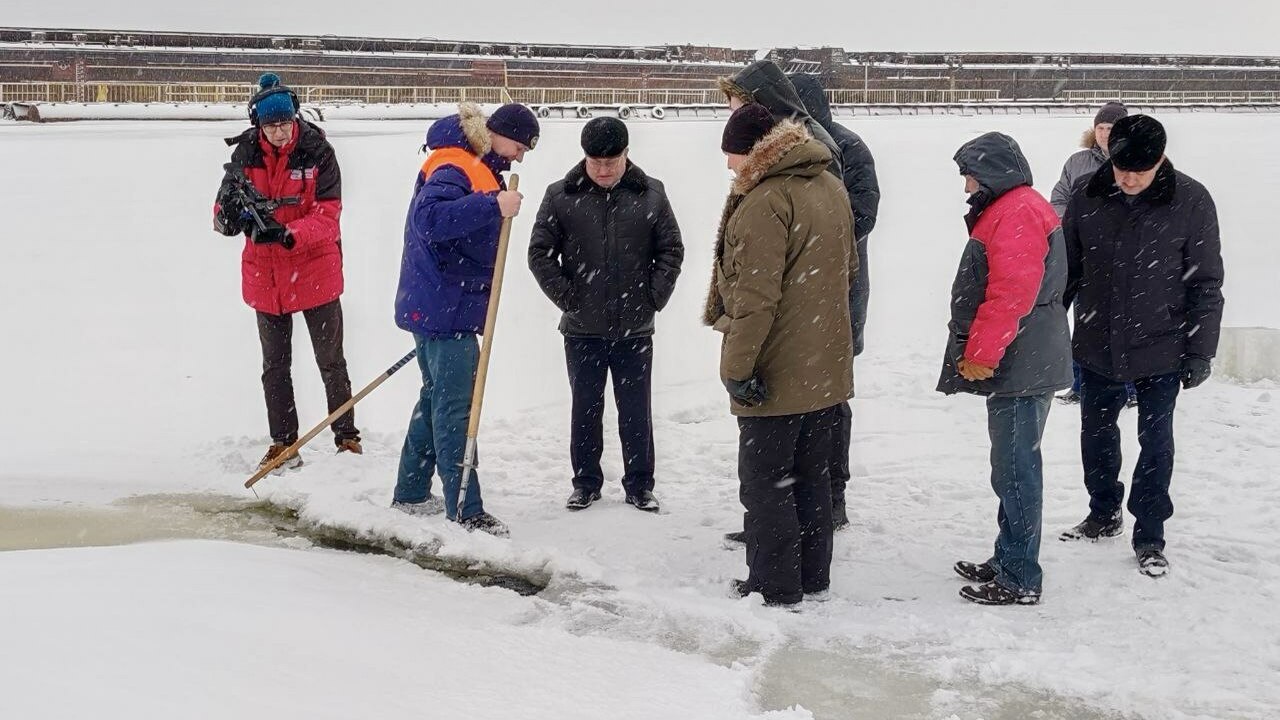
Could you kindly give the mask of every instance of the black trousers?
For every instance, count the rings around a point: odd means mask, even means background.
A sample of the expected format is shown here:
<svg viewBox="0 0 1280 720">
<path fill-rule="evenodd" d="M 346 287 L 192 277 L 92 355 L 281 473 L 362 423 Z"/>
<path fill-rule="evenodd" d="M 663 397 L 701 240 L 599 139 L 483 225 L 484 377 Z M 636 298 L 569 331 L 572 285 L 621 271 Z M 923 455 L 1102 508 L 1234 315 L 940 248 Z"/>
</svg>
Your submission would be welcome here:
<svg viewBox="0 0 1280 720">
<path fill-rule="evenodd" d="M 1164 524 L 1175 511 L 1169 493 L 1174 462 L 1174 412 L 1180 388 L 1180 375 L 1175 373 L 1138 379 L 1133 382 L 1138 397 L 1138 437 L 1140 449 L 1129 495 L 1128 508 L 1135 518 L 1132 542 L 1135 550 L 1165 549 Z M 1086 487 L 1090 495 L 1090 515 L 1099 520 L 1119 515 L 1124 497 L 1124 485 L 1119 479 L 1121 467 L 1121 436 L 1117 423 L 1127 398 L 1126 383 L 1113 380 L 1081 367 L 1081 445 Z"/>
<path fill-rule="evenodd" d="M 831 495 L 832 506 L 841 506 L 845 504 L 845 494 L 847 483 L 851 476 L 849 461 L 851 447 L 852 415 L 850 404 L 846 401 L 834 407 L 838 415 L 837 424 L 833 432 L 832 442 L 833 452 L 830 471 Z"/>
<path fill-rule="evenodd" d="M 744 507 L 749 591 L 760 592 L 768 603 L 795 603 L 806 593 L 821 592 L 829 587 L 833 537 L 830 476 L 833 436 L 839 421 L 838 405 L 821 410 L 797 415 L 738 418 L 740 433 L 738 472 L 740 481 L 740 499 Z"/>
<path fill-rule="evenodd" d="M 298 439 L 298 420 L 291 374 L 293 315 L 275 315 L 257 312 L 257 321 L 263 357 L 262 381 L 267 408 L 270 433 L 273 442 L 291 444 Z M 316 359 L 325 388 L 330 414 L 352 397 L 352 391 L 343 350 L 343 320 L 340 300 L 303 311 Z M 340 416 L 332 425 L 336 445 L 347 439 L 360 439 L 354 420 L 354 409 Z"/>
<path fill-rule="evenodd" d="M 603 423 L 606 381 L 611 374 L 624 462 L 623 490 L 629 495 L 653 490 L 655 455 L 651 413 L 652 337 L 644 337 L 621 340 L 565 337 L 565 350 L 572 397 L 571 454 L 574 488 L 599 492 L 604 484 L 600 462 L 603 450 Z"/>
</svg>

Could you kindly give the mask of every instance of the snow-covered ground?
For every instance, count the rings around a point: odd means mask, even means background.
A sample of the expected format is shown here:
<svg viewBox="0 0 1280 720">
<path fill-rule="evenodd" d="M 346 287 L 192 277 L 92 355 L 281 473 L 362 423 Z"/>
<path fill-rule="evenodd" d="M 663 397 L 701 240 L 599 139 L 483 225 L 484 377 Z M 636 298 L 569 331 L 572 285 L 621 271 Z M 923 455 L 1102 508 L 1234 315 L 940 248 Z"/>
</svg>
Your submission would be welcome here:
<svg viewBox="0 0 1280 720">
<path fill-rule="evenodd" d="M 786 614 L 727 597 L 725 583 L 743 572 L 741 551 L 722 548 L 719 535 L 740 526 L 735 470 L 736 430 L 715 377 L 718 338 L 697 323 L 726 182 L 717 123 L 634 123 L 631 157 L 667 184 L 688 247 L 685 270 L 672 305 L 659 317 L 655 374 L 659 516 L 625 507 L 616 482 L 589 512 L 566 514 L 568 395 L 556 314 L 525 269 L 523 250 L 542 189 L 576 161 L 578 122 L 546 123 L 540 146 L 520 168 L 527 209 L 517 222 L 483 424 L 481 477 L 488 508 L 513 526 L 510 541 L 465 534 L 439 520 L 416 520 L 387 510 L 399 446 L 418 385 L 410 367 L 358 407 L 367 455 L 335 457 L 325 435 L 308 452 L 306 470 L 259 484 L 266 498 L 298 509 L 303 519 L 438 547 L 438 553 L 552 574 L 551 586 L 536 599 L 455 584 L 393 560 L 201 543 L 0 554 L 0 639 L 21 652 L 3 654 L 0 716 L 41 716 L 41 701 L 72 711 L 98 699 L 99 716 L 121 715 L 131 707 L 114 692 L 121 667 L 166 679 L 176 664 L 209 681 L 193 689 L 171 680 L 145 684 L 157 704 L 135 714 L 160 717 L 178 696 L 207 698 L 209 716 L 288 714 L 282 696 L 302 713 L 404 717 L 434 701 L 443 713 L 469 696 L 427 691 L 471 679 L 485 716 L 568 716 L 559 694 L 580 690 L 596 715 L 731 717 L 801 706 L 817 718 L 1266 718 L 1280 715 L 1280 623 L 1273 609 L 1280 596 L 1280 489 L 1273 481 L 1280 454 L 1280 394 L 1272 380 L 1246 386 L 1215 380 L 1180 398 L 1169 577 L 1156 582 L 1136 574 L 1126 541 L 1066 546 L 1051 538 L 1087 511 L 1078 458 L 1078 414 L 1055 406 L 1046 436 L 1045 601 L 1038 608 L 980 609 L 957 599 L 953 560 L 985 558 L 994 534 L 995 504 L 987 480 L 985 412 L 977 398 L 944 398 L 934 392 L 955 262 L 964 242 L 962 183 L 950 158 L 957 146 L 979 132 L 998 128 L 1019 139 L 1046 194 L 1087 118 L 922 118 L 851 119 L 876 154 L 885 200 L 872 244 L 873 294 L 866 352 L 859 360 L 850 508 L 855 526 L 837 536 L 832 599 Z M 239 300 L 238 243 L 209 231 L 209 207 L 236 124 L 159 122 L 0 126 L 4 261 L 0 263 L 0 331 L 8 410 L 0 416 L 0 505 L 100 505 L 130 494 L 189 492 L 236 495 L 266 443 L 253 315 Z M 425 122 L 328 122 L 344 173 L 347 348 L 354 384 L 363 385 L 412 346 L 391 320 L 403 221 Z M 1280 178 L 1280 116 L 1168 115 L 1171 159 L 1214 191 L 1223 224 L 1228 326 L 1280 328 L 1270 209 Z M 303 425 L 324 416 L 321 385 L 299 327 L 294 368 Z M 155 624 L 123 610 L 122 591 L 155 612 Z M 615 433 L 608 430 L 607 474 L 621 474 Z M 301 609 L 297 617 L 270 614 L 266 597 Z M 1137 456 L 1132 413 L 1125 415 L 1127 458 Z M 227 673 L 233 660 L 254 672 Z M 394 692 L 416 679 L 415 695 Z"/>
</svg>

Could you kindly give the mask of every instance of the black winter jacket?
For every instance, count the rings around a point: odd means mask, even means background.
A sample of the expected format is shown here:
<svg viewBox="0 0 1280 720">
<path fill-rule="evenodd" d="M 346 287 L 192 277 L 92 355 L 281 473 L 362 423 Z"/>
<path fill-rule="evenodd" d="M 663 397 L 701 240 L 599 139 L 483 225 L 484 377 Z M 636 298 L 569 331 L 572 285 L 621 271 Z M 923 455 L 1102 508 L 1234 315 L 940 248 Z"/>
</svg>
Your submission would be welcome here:
<svg viewBox="0 0 1280 720">
<path fill-rule="evenodd" d="M 843 182 L 849 195 L 855 220 L 855 234 L 858 239 L 866 238 L 873 230 L 877 217 L 880 194 L 874 159 L 868 147 L 857 134 L 843 125 L 834 121 L 824 89 L 817 77 L 810 75 L 794 74 L 788 76 L 812 118 L 822 126 L 832 137 L 840 152 Z"/>
<path fill-rule="evenodd" d="M 529 266 L 544 293 L 564 312 L 559 330 L 566 336 L 616 339 L 653 335 L 655 313 L 665 306 L 672 295 L 684 255 L 680 232 L 662 183 L 629 162 L 621 181 L 608 191 L 593 183 L 587 175 L 582 161 L 561 180 L 548 187 L 535 222 L 528 253 Z"/>
<path fill-rule="evenodd" d="M 1125 381 L 1179 372 L 1184 358 L 1194 356 L 1209 359 L 1216 353 L 1223 309 L 1222 285 L 1224 273 L 1215 205 L 1208 191 L 1198 182 L 1180 172 L 1166 158 L 1149 189 L 1130 199 L 1116 185 L 1111 163 L 1107 162 L 1071 197 L 1063 220 L 1070 268 L 1066 300 L 1074 303 L 1075 323 L 1072 353 L 1079 364 L 1112 380 Z"/>
</svg>

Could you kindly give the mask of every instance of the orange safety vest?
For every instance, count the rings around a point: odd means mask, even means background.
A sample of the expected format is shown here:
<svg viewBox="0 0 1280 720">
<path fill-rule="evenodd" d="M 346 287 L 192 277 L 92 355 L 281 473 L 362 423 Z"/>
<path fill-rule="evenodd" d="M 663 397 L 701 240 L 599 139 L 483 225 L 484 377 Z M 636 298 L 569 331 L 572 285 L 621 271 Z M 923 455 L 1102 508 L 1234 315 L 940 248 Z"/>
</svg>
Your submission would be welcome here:
<svg viewBox="0 0 1280 720">
<path fill-rule="evenodd" d="M 433 150 L 424 162 L 421 171 L 424 179 L 429 179 L 432 174 L 443 165 L 452 165 L 463 171 L 469 179 L 473 192 L 487 193 L 501 190 L 498 180 L 493 171 L 479 158 L 473 153 L 458 147 L 446 147 Z"/>
</svg>

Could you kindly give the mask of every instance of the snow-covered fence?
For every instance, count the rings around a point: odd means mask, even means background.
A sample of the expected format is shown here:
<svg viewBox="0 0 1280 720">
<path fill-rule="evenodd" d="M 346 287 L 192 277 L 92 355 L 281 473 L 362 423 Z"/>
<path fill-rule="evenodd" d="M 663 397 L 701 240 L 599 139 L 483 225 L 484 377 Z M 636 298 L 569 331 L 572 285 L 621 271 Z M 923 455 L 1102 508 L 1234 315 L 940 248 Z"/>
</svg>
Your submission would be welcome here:
<svg viewBox="0 0 1280 720">
<path fill-rule="evenodd" d="M 833 89 L 826 92 L 832 104 L 862 104 L 895 105 L 985 102 L 1001 100 L 999 90 L 933 89 Z"/>
<path fill-rule="evenodd" d="M 1280 103 L 1280 92 L 1272 90 L 1262 91 L 1227 91 L 1219 90 L 1205 91 L 1201 90 L 1191 91 L 1154 91 L 1110 89 L 1094 90 L 1066 90 L 1061 93 L 1061 100 L 1073 102 L 1082 102 L 1099 104 L 1117 100 L 1130 104 L 1151 103 L 1206 104 L 1241 104 Z"/>
</svg>

